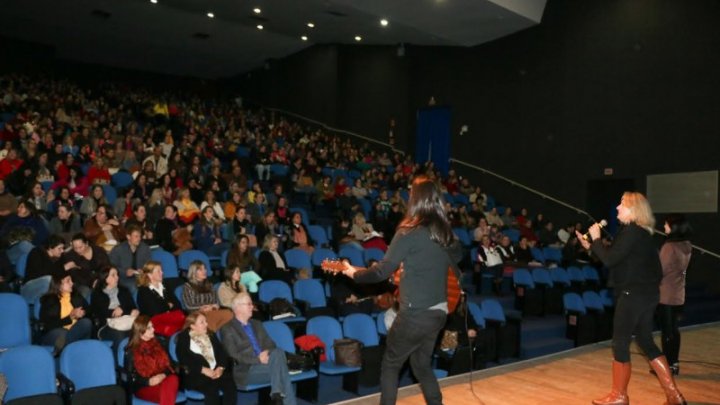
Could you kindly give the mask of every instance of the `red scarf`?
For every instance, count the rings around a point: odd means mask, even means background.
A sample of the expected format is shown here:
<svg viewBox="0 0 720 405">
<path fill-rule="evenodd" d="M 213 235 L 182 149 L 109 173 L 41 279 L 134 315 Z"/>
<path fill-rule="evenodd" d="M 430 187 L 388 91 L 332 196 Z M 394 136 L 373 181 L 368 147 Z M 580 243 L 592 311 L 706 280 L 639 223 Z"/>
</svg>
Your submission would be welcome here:
<svg viewBox="0 0 720 405">
<path fill-rule="evenodd" d="M 161 373 L 169 373 L 172 371 L 170 367 L 170 361 L 167 353 L 156 339 L 152 339 L 148 341 L 141 341 L 139 345 L 133 349 L 133 356 L 135 368 L 140 376 L 147 378 L 154 376 Z"/>
</svg>

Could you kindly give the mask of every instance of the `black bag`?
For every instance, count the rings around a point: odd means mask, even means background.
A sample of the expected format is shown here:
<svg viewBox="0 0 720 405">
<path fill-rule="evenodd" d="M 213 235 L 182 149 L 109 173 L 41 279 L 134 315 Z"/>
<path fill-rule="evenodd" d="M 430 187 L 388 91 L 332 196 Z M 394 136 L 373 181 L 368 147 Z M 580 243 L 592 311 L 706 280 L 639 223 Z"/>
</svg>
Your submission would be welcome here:
<svg viewBox="0 0 720 405">
<path fill-rule="evenodd" d="M 287 299 L 281 298 L 274 298 L 269 304 L 268 311 L 271 319 L 280 319 L 288 317 L 292 317 L 296 316 L 295 310 L 293 306 Z"/>
<path fill-rule="evenodd" d="M 335 363 L 339 365 L 344 365 L 350 367 L 362 367 L 362 344 L 359 340 L 345 338 L 343 339 L 335 339 L 333 345 L 335 356 Z"/>
<path fill-rule="evenodd" d="M 312 353 L 305 351 L 299 350 L 295 353 L 286 352 L 287 365 L 289 371 L 305 371 L 314 369 L 315 365 L 314 357 Z"/>
</svg>

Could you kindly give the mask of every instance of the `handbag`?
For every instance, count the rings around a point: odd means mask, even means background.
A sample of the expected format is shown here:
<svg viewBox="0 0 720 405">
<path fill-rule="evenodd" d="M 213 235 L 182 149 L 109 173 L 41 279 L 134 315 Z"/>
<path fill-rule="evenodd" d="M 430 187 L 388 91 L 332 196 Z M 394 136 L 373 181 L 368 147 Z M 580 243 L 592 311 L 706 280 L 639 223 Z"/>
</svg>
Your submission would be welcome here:
<svg viewBox="0 0 720 405">
<path fill-rule="evenodd" d="M 136 317 L 129 315 L 121 315 L 123 316 L 112 318 L 107 318 L 107 326 L 114 330 L 123 331 L 127 331 L 131 330 L 134 321 Z"/>
<path fill-rule="evenodd" d="M 174 310 L 166 312 L 153 316 L 151 319 L 156 334 L 168 337 L 181 330 L 185 321 L 185 314 L 180 310 Z"/>
<path fill-rule="evenodd" d="M 344 365 L 350 367 L 362 367 L 362 343 L 355 339 L 344 338 L 335 340 L 333 345 L 335 356 L 335 363 L 339 365 Z"/>
<path fill-rule="evenodd" d="M 286 352 L 287 365 L 289 371 L 303 371 L 312 370 L 315 366 L 315 362 L 313 354 L 307 351 L 300 350 L 295 353 Z"/>
<path fill-rule="evenodd" d="M 440 347 L 441 350 L 455 350 L 458 346 L 458 332 L 456 331 L 445 330 L 443 336 L 441 340 Z"/>
</svg>

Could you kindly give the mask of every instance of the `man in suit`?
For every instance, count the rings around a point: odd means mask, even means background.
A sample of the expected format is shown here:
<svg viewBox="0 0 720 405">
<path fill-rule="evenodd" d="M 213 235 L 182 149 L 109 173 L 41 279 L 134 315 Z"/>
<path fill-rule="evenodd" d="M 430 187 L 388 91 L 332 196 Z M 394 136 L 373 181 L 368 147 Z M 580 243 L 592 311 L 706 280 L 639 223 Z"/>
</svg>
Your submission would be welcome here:
<svg viewBox="0 0 720 405">
<path fill-rule="evenodd" d="M 233 375 L 237 385 L 259 384 L 271 382 L 271 397 L 275 403 L 281 403 L 285 405 L 296 405 L 296 399 L 288 371 L 286 356 L 282 349 L 277 348 L 260 321 L 252 319 L 253 307 L 250 295 L 246 293 L 239 293 L 231 303 L 234 319 L 221 328 L 222 342 L 227 352 L 234 361 Z"/>
</svg>

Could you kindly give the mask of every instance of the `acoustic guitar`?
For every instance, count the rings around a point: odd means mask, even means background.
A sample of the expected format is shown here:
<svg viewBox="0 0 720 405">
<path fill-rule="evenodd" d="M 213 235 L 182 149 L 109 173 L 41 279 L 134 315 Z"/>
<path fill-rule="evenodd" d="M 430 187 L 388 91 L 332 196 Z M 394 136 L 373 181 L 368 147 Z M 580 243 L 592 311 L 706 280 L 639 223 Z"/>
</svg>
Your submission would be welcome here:
<svg viewBox="0 0 720 405">
<path fill-rule="evenodd" d="M 454 312 L 456 308 L 462 293 L 459 281 L 451 266 L 450 268 L 449 266 L 447 274 L 447 295 L 448 309 L 450 313 Z M 342 261 L 338 260 L 325 259 L 321 264 L 322 270 L 333 273 L 340 273 L 345 269 L 345 265 Z M 399 295 L 400 283 L 400 275 L 403 270 L 402 265 L 394 273 L 394 284 L 398 287 L 395 291 L 395 295 Z M 356 267 L 359 270 L 364 270 L 364 268 Z"/>
</svg>

